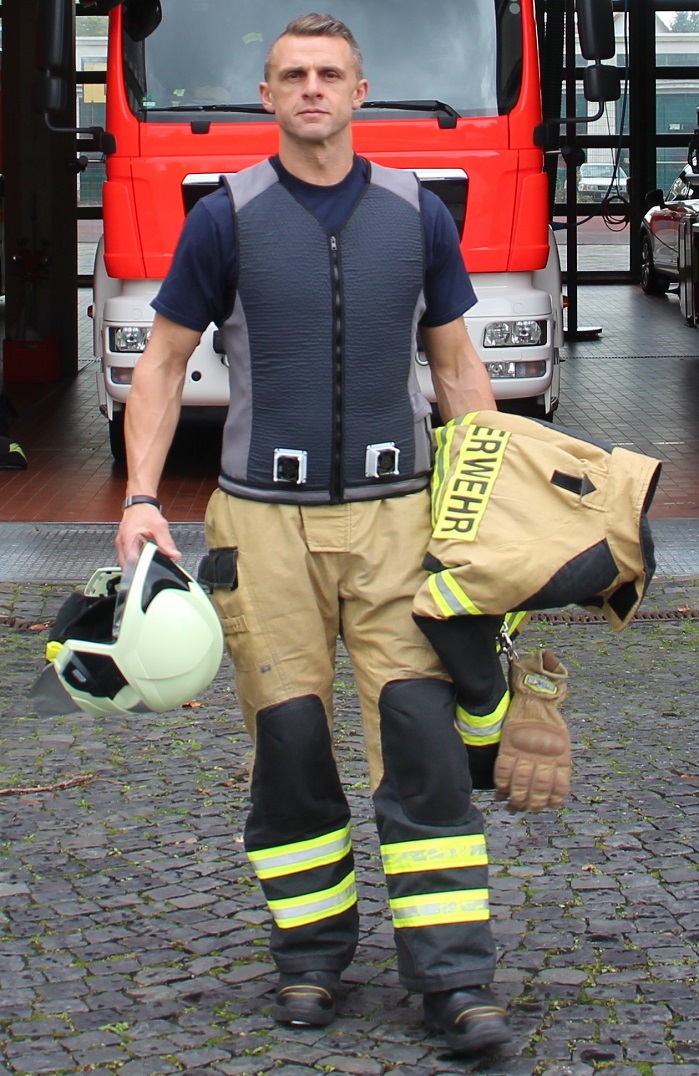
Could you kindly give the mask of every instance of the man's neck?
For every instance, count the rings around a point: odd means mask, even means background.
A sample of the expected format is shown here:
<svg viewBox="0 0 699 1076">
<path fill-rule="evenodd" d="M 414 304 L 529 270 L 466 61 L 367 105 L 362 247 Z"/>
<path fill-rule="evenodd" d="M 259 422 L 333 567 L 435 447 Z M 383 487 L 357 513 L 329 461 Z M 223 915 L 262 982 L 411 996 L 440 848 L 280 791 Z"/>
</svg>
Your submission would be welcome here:
<svg viewBox="0 0 699 1076">
<path fill-rule="evenodd" d="M 351 171 L 354 159 L 354 153 L 351 143 L 339 152 L 337 146 L 301 144 L 281 138 L 279 148 L 279 159 L 284 168 L 295 177 L 305 182 L 320 186 L 332 186 L 342 181 Z"/>
</svg>

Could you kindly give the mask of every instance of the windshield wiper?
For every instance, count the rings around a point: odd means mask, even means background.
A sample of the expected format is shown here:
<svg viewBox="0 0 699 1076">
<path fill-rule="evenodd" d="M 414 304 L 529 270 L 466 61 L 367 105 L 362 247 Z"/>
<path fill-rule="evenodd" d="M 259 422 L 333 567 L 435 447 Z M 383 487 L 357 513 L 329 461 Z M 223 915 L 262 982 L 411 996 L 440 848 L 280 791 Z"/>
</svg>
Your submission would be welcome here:
<svg viewBox="0 0 699 1076">
<path fill-rule="evenodd" d="M 439 120 L 439 126 L 445 128 L 452 128 L 456 126 L 456 122 L 460 115 L 450 104 L 436 100 L 372 100 L 363 102 L 361 108 L 388 109 L 441 113 Z"/>
<path fill-rule="evenodd" d="M 211 112 L 213 111 L 258 114 L 266 114 L 266 111 L 262 105 L 254 103 L 246 104 L 188 104 L 184 103 L 175 105 L 163 107 L 147 107 L 143 110 L 150 113 L 177 112 Z"/>
</svg>

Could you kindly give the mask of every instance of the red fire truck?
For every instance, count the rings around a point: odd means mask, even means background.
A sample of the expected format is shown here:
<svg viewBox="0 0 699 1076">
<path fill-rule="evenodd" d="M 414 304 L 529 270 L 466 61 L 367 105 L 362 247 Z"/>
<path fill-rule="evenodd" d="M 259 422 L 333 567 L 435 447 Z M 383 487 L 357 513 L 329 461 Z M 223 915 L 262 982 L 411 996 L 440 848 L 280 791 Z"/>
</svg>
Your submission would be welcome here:
<svg viewBox="0 0 699 1076">
<path fill-rule="evenodd" d="M 413 170 L 448 205 L 462 237 L 462 249 L 479 301 L 465 316 L 470 335 L 489 372 L 500 407 L 549 418 L 558 405 L 563 327 L 560 267 L 550 228 L 551 203 L 544 159 L 547 127 L 543 125 L 539 39 L 545 0 L 436 0 L 423 4 L 399 0 L 334 0 L 332 13 L 350 25 L 362 48 L 371 97 L 355 118 L 354 137 L 357 152 L 385 165 Z M 109 14 L 106 134 L 99 136 L 107 153 L 103 201 L 104 235 L 98 249 L 94 277 L 94 348 L 99 361 L 98 404 L 109 420 L 113 454 L 123 457 L 123 419 L 133 368 L 148 339 L 152 315 L 150 302 L 168 268 L 185 215 L 198 198 L 215 188 L 221 173 L 239 170 L 277 151 L 276 123 L 259 104 L 258 85 L 268 47 L 289 20 L 305 9 L 289 0 L 94 0 L 80 8 Z M 229 396 L 228 361 L 214 326 L 210 326 L 189 362 L 182 417 L 224 407 Z M 614 51 L 611 0 L 578 0 L 578 21 L 592 43 L 583 54 L 595 61 L 593 74 Z M 44 76 L 44 110 L 50 117 L 59 62 L 48 35 Z M 44 18 L 59 20 L 68 0 L 42 0 Z M 421 359 L 420 382 L 427 397 L 434 400 L 428 369 Z M 594 76 L 588 98 L 602 100 Z M 275 316 L 275 296 L 269 295 L 269 314 Z"/>
</svg>

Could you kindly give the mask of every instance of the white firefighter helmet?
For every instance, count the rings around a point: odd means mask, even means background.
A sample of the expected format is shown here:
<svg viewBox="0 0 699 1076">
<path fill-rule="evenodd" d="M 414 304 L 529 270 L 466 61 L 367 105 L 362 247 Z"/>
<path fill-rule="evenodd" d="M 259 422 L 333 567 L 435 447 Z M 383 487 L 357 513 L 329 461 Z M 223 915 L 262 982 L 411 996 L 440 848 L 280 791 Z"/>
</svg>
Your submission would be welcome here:
<svg viewBox="0 0 699 1076">
<path fill-rule="evenodd" d="M 74 595 L 67 602 L 64 617 L 60 610 L 47 651 L 58 681 L 77 708 L 95 716 L 146 711 L 164 712 L 194 698 L 210 684 L 219 668 L 223 650 L 223 635 L 218 616 L 206 592 L 186 571 L 147 542 L 131 571 L 112 567 L 99 569 L 92 575 L 82 595 Z"/>
</svg>

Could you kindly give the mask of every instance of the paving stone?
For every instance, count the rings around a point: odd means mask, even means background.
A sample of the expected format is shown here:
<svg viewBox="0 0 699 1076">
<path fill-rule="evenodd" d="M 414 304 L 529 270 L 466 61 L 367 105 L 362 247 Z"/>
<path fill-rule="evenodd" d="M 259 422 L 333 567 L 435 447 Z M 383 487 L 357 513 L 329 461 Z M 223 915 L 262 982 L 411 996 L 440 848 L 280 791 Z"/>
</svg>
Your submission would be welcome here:
<svg viewBox="0 0 699 1076">
<path fill-rule="evenodd" d="M 275 971 L 266 948 L 270 919 L 240 843 L 246 807 L 248 748 L 225 673 L 210 694 L 225 699 L 189 714 L 141 715 L 104 723 L 88 718 L 26 719 L 27 707 L 16 704 L 31 680 L 42 640 L 15 631 L 11 647 L 0 646 L 0 785 L 37 783 L 92 770 L 100 776 L 90 784 L 36 797 L 3 798 L 3 857 L 0 886 L 21 887 L 0 901 L 0 1074 L 24 1072 L 19 1057 L 52 1076 L 90 1065 L 94 1076 L 118 1069 L 122 1076 L 163 1076 L 184 1069 L 191 1076 L 318 1072 L 324 1064 L 348 1073 L 400 1072 L 402 1076 L 484 1073 L 494 1076 L 590 1076 L 595 1069 L 617 1076 L 699 1075 L 699 989 L 693 975 L 699 943 L 699 836 L 695 822 L 698 783 L 673 781 L 672 774 L 696 774 L 696 747 L 684 731 L 695 718 L 696 623 L 663 622 L 662 633 L 634 624 L 618 637 L 600 626 L 531 624 L 530 643 L 554 648 L 573 671 L 566 713 L 573 737 L 576 773 L 565 811 L 513 817 L 487 793 L 479 797 L 492 859 L 493 927 L 501 952 L 494 989 L 511 1008 L 515 1042 L 497 1058 L 458 1060 L 421 1026 L 420 998 L 401 989 L 396 972 L 393 938 L 364 763 L 357 703 L 351 687 L 338 696 L 338 755 L 353 814 L 363 931 L 336 1022 L 327 1029 L 286 1029 L 270 1022 Z M 32 617 L 32 590 L 18 585 L 12 593 Z"/>
<path fill-rule="evenodd" d="M 166 1076 L 170 1073 L 181 1072 L 181 1068 L 176 1064 L 164 1058 L 157 1059 L 140 1059 L 127 1062 L 119 1067 L 118 1072 L 123 1076 Z"/>
<path fill-rule="evenodd" d="M 32 1075 L 41 1073 L 54 1074 L 72 1067 L 72 1060 L 69 1054 L 55 1043 L 48 1041 L 45 1045 L 34 1041 L 28 1042 L 9 1043 L 5 1049 L 7 1059 L 14 1071 Z"/>
</svg>

